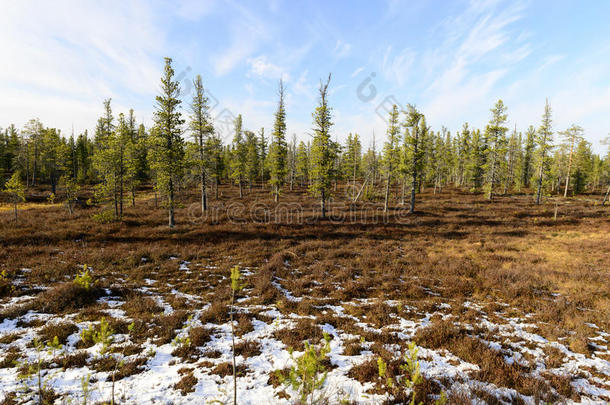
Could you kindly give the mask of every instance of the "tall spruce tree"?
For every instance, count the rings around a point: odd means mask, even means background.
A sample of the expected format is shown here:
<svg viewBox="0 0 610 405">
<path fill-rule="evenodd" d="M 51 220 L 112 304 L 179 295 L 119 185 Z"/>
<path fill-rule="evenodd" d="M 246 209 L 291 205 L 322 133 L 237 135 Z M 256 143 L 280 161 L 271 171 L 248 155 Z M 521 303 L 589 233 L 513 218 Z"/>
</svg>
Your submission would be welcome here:
<svg viewBox="0 0 610 405">
<path fill-rule="evenodd" d="M 572 167 L 575 148 L 583 139 L 583 129 L 577 125 L 573 125 L 564 131 L 559 132 L 559 136 L 563 138 L 563 143 L 568 151 L 568 159 L 566 179 L 565 181 L 564 198 L 567 197 L 568 191 L 570 184 L 571 171 Z"/>
<path fill-rule="evenodd" d="M 501 99 L 499 100 L 491 110 L 492 117 L 486 128 L 485 134 L 487 142 L 487 160 L 486 164 L 487 180 L 486 186 L 487 188 L 487 199 L 492 200 L 496 185 L 500 179 L 500 165 L 506 151 L 506 139 L 505 135 L 508 129 L 504 126 L 507 120 L 506 109 Z"/>
<path fill-rule="evenodd" d="M 213 133 L 214 129 L 210 116 L 209 111 L 208 99 L 205 95 L 201 76 L 197 75 L 193 82 L 194 92 L 190 107 L 191 111 L 189 126 L 195 141 L 196 147 L 195 163 L 197 168 L 200 179 L 201 203 L 201 207 L 202 213 L 206 211 L 207 207 L 207 197 L 206 164 L 207 160 L 205 147 L 209 137 Z"/>
<path fill-rule="evenodd" d="M 406 127 L 405 136 L 405 144 L 409 163 L 408 172 L 411 176 L 411 191 L 409 212 L 414 213 L 415 207 L 417 184 L 422 167 L 423 159 L 423 150 L 421 147 L 421 142 L 423 138 L 422 134 L 428 131 L 425 121 L 424 115 L 417 110 L 413 105 L 408 105 L 405 114 L 405 120 L 403 125 Z"/>
<path fill-rule="evenodd" d="M 326 204 L 330 194 L 332 173 L 334 162 L 333 146 L 330 133 L 330 129 L 332 125 L 332 109 L 328 104 L 328 89 L 331 78 L 330 74 L 325 82 L 321 81 L 319 89 L 319 104 L 316 108 L 313 114 L 313 127 L 314 135 L 311 150 L 311 169 L 312 183 L 310 187 L 310 191 L 320 198 L 320 205 L 322 218 L 326 217 L 327 206 Z"/>
<path fill-rule="evenodd" d="M 151 143 L 153 144 L 151 164 L 155 171 L 157 178 L 157 187 L 167 196 L 168 214 L 168 224 L 170 228 L 175 227 L 175 198 L 177 183 L 181 180 L 184 164 L 184 141 L 182 137 L 182 126 L 185 122 L 179 109 L 181 103 L 180 96 L 180 84 L 174 77 L 175 73 L 172 67 L 172 59 L 166 57 L 164 71 L 161 81 L 161 94 L 157 96 L 154 115 L 155 131 L 151 133 Z"/>
<path fill-rule="evenodd" d="M 239 197 L 243 199 L 243 181 L 246 176 L 246 161 L 247 149 L 243 134 L 243 120 L 240 113 L 235 119 L 234 124 L 234 135 L 232 148 L 230 156 L 230 175 L 238 185 L 239 189 Z"/>
<path fill-rule="evenodd" d="M 541 200 L 543 182 L 543 178 L 549 164 L 548 159 L 548 154 L 552 147 L 553 136 L 552 125 L 552 112 L 547 98 L 545 105 L 545 109 L 542 118 L 542 123 L 538 130 L 536 139 L 538 154 L 538 174 L 536 198 L 536 204 L 539 205 Z"/>
<path fill-rule="evenodd" d="M 284 183 L 287 170 L 286 164 L 287 160 L 286 127 L 286 120 L 285 103 L 284 99 L 285 95 L 284 85 L 282 80 L 279 81 L 278 92 L 279 97 L 278 106 L 275 115 L 274 125 L 272 135 L 272 140 L 269 151 L 269 166 L 270 178 L 269 182 L 272 187 L 275 202 L 278 202 L 279 198 L 280 190 Z"/>
<path fill-rule="evenodd" d="M 536 131 L 534 127 L 530 125 L 526 133 L 526 138 L 524 148 L 524 152 L 522 161 L 521 174 L 522 178 L 521 181 L 524 187 L 529 188 L 531 180 L 533 173 L 533 161 L 535 149 Z"/>
<path fill-rule="evenodd" d="M 393 105 L 392 109 L 389 114 L 389 117 L 387 133 L 388 138 L 384 145 L 382 162 L 386 177 L 386 181 L 384 197 L 384 212 L 387 212 L 388 208 L 390 191 L 393 177 L 397 171 L 400 160 L 400 149 L 399 140 L 400 134 L 399 113 L 397 105 Z"/>
</svg>

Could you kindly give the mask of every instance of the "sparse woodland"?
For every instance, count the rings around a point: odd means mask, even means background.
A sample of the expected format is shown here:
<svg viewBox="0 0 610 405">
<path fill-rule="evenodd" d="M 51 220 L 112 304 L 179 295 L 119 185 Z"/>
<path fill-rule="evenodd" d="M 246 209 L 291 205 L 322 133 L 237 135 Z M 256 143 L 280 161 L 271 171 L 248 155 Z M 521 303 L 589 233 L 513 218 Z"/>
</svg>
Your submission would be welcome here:
<svg viewBox="0 0 610 405">
<path fill-rule="evenodd" d="M 275 202 L 280 201 L 282 193 L 296 185 L 307 187 L 310 193 L 320 199 L 322 217 L 325 213 L 325 202 L 330 198 L 345 198 L 336 192 L 338 183 L 351 183 L 355 189 L 352 197 L 369 201 L 384 200 L 384 207 L 409 203 L 413 207 L 417 194 L 429 188 L 440 194 L 447 186 L 482 194 L 491 200 L 498 195 L 531 193 L 537 205 L 546 196 L 597 194 L 601 204 L 610 187 L 610 149 L 604 157 L 594 153 L 582 129 L 577 125 L 562 129 L 553 127 L 551 106 L 541 104 L 541 121 L 526 128 L 510 128 L 506 126 L 509 109 L 500 99 L 490 110 L 490 120 L 485 128 L 471 128 L 467 122 L 454 134 L 443 127 L 436 131 L 426 120 L 424 113 L 413 106 L 396 106 L 387 114 L 388 130 L 384 138 L 364 148 L 357 133 L 347 135 L 345 144 L 334 142 L 332 104 L 328 94 L 331 77 L 320 83 L 319 106 L 312 106 L 312 138 L 287 140 L 285 93 L 283 82 L 279 81 L 277 107 L 269 139 L 263 131 L 245 130 L 246 117 L 235 117 L 233 136 L 223 139 L 215 132 L 202 77 L 195 78 L 193 99 L 183 100 L 168 57 L 161 82 L 163 92 L 155 100 L 154 126 L 148 128 L 136 122 L 133 110 L 116 114 L 109 99 L 105 100 L 94 131 L 64 136 L 58 129 L 45 127 L 38 119 L 32 119 L 22 130 L 10 125 L 0 133 L 0 187 L 4 185 L 16 172 L 26 188 L 47 185 L 56 199 L 72 199 L 74 185 L 96 189 L 92 203 L 111 203 L 114 219 L 122 219 L 124 204 L 135 204 L 136 196 L 144 186 L 152 186 L 169 211 L 169 225 L 176 223 L 173 216 L 176 194 L 197 186 L 201 192 L 201 209 L 206 211 L 208 198 L 216 196 L 219 184 L 233 184 L 238 188 L 240 198 L 254 187 L 268 188 Z"/>
<path fill-rule="evenodd" d="M 192 93 L 185 99 L 168 57 L 165 62 L 151 128 L 135 121 L 135 111 L 115 112 L 110 98 L 102 102 L 96 130 L 66 137 L 35 119 L 20 129 L 9 124 L 0 137 L 0 364 L 0 403 L 173 404 L 464 404 L 607 403 L 610 399 L 610 279 L 608 251 L 610 244 L 610 153 L 596 155 L 579 125 L 555 129 L 551 104 L 540 101 L 540 121 L 525 128 L 508 128 L 509 107 L 500 100 L 490 108 L 486 128 L 471 128 L 466 122 L 456 134 L 434 126 L 416 105 L 393 106 L 387 117 L 387 133 L 366 147 L 358 134 L 346 134 L 345 145 L 335 141 L 331 75 L 320 80 L 317 104 L 312 105 L 311 138 L 289 136 L 285 84 L 279 80 L 272 128 L 248 128 L 248 117 L 237 114 L 231 135 L 216 132 L 202 76 L 195 76 Z"/>
</svg>

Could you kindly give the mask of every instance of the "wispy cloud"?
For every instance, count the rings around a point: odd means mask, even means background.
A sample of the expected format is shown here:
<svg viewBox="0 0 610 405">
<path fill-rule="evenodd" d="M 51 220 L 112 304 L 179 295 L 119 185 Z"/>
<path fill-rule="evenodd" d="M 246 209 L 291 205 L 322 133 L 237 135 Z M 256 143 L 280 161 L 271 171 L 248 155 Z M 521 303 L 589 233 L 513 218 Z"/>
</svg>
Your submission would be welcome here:
<svg viewBox="0 0 610 405">
<path fill-rule="evenodd" d="M 414 62 L 416 54 L 413 50 L 407 48 L 403 49 L 396 54 L 393 52 L 393 48 L 390 44 L 386 49 L 384 53 L 381 65 L 381 69 L 384 75 L 387 79 L 395 82 L 400 86 L 406 83 L 408 76 L 412 73 L 410 69 Z"/>
<path fill-rule="evenodd" d="M 266 78 L 271 79 L 279 80 L 281 78 L 288 82 L 289 76 L 285 69 L 269 61 L 265 55 L 261 55 L 254 58 L 249 58 L 247 61 L 250 67 L 249 74 L 252 76 L 258 76 Z"/>
</svg>

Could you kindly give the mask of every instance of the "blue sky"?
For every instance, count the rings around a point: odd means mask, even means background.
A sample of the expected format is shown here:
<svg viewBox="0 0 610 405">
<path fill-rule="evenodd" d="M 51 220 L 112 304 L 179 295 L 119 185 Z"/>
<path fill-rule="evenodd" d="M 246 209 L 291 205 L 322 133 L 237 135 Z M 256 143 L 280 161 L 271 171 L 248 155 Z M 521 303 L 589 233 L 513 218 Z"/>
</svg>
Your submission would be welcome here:
<svg viewBox="0 0 610 405">
<path fill-rule="evenodd" d="M 270 128 L 277 99 L 277 81 L 281 76 L 286 81 L 288 132 L 300 139 L 308 138 L 320 79 L 332 73 L 330 102 L 334 108 L 334 137 L 344 139 L 350 131 L 360 133 L 367 147 L 374 132 L 379 143 L 385 136 L 385 107 L 393 102 L 417 104 L 435 130 L 445 126 L 454 133 L 466 122 L 475 127 L 483 127 L 489 118 L 489 109 L 500 97 L 508 107 L 510 125 L 524 131 L 530 124 L 538 126 L 546 97 L 553 107 L 555 130 L 563 130 L 573 123 L 581 125 L 597 152 L 605 149 L 598 142 L 610 132 L 610 2 L 602 0 L 574 1 L 372 1 L 192 1 L 103 1 L 5 2 L 0 19 L 0 45 L 3 55 L 0 71 L 0 125 L 4 127 L 11 123 L 21 126 L 30 118 L 39 117 L 45 125 L 61 128 L 65 132 L 93 129 L 104 99 L 112 96 L 115 113 L 134 107 L 140 120 L 149 125 L 164 56 L 172 57 L 187 100 L 190 80 L 199 73 L 213 99 L 213 114 L 220 121 L 240 112 L 248 129 Z"/>
</svg>

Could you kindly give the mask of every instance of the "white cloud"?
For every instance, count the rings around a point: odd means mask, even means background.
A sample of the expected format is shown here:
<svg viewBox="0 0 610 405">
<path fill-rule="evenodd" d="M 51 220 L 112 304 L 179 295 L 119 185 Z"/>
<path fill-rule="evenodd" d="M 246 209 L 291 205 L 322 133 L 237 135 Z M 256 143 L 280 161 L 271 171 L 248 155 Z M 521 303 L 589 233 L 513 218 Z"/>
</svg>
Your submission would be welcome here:
<svg viewBox="0 0 610 405">
<path fill-rule="evenodd" d="M 387 79 L 398 84 L 399 87 L 405 84 L 408 78 L 411 73 L 410 69 L 414 62 L 416 53 L 410 49 L 406 48 L 401 51 L 396 55 L 392 54 L 394 53 L 391 45 L 386 48 L 383 58 L 381 68 L 384 75 Z"/>
<path fill-rule="evenodd" d="M 335 57 L 338 59 L 344 58 L 344 57 L 348 56 L 350 52 L 352 47 L 351 44 L 345 42 L 341 40 L 337 40 L 334 50 Z"/>
<path fill-rule="evenodd" d="M 247 61 L 250 67 L 249 73 L 252 75 L 258 76 L 270 79 L 278 80 L 281 78 L 288 82 L 289 76 L 285 71 L 285 69 L 279 66 L 272 63 L 268 59 L 265 55 L 261 55 L 254 58 L 249 58 Z"/>
<path fill-rule="evenodd" d="M 139 96 L 153 94 L 156 90 L 162 61 L 161 56 L 165 41 L 163 34 L 158 29 L 157 20 L 145 3 L 133 2 L 117 2 L 112 5 L 92 2 L 68 1 L 48 3 L 23 1 L 7 3 L 0 17 L 0 47 L 3 51 L 3 67 L 0 71 L 0 94 L 12 94 L 10 100 L 3 96 L 0 100 L 0 122 L 13 122 L 20 126 L 34 115 L 45 116 L 44 124 L 63 128 L 65 133 L 70 122 L 85 120 L 92 126 L 104 98 L 112 97 L 119 104 L 135 104 Z"/>
</svg>

